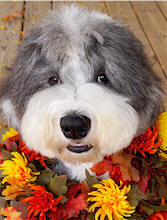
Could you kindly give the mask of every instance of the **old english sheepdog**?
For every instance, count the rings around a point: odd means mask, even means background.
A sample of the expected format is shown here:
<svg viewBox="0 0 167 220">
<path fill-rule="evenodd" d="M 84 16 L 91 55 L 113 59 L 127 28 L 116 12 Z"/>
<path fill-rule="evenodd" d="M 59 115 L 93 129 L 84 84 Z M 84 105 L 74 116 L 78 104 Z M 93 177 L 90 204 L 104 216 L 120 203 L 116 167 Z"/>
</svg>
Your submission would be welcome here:
<svg viewBox="0 0 167 220">
<path fill-rule="evenodd" d="M 85 168 L 89 169 L 93 164 L 103 159 L 105 155 L 112 154 L 128 146 L 134 137 L 142 133 L 146 128 L 152 124 L 159 114 L 162 109 L 162 101 L 163 95 L 161 79 L 153 72 L 150 64 L 143 51 L 143 47 L 141 43 L 126 26 L 116 21 L 112 20 L 105 14 L 94 11 L 89 12 L 86 8 L 80 8 L 75 5 L 61 7 L 58 11 L 54 11 L 50 13 L 49 17 L 31 31 L 30 35 L 25 38 L 22 45 L 19 50 L 17 58 L 10 73 L 2 80 L 0 91 L 0 107 L 5 121 L 20 132 L 27 146 L 50 158 L 56 158 L 56 172 L 60 173 L 66 171 L 70 178 L 82 181 L 85 177 Z"/>
</svg>

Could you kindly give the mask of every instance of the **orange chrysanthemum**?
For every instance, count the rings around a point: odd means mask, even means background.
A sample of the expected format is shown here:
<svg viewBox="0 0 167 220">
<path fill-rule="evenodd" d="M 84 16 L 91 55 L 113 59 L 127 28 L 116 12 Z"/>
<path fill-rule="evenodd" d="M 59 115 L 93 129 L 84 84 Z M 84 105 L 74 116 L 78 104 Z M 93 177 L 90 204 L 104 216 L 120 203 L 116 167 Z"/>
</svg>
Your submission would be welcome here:
<svg viewBox="0 0 167 220">
<path fill-rule="evenodd" d="M 32 193 L 34 196 L 28 197 L 23 200 L 23 202 L 27 203 L 28 201 L 29 205 L 28 208 L 29 210 L 28 215 L 28 219 L 31 219 L 32 216 L 35 217 L 38 215 L 39 215 L 39 220 L 46 220 L 46 216 L 45 213 L 49 211 L 54 212 L 58 211 L 57 210 L 57 206 L 56 206 L 60 201 L 62 197 L 63 196 L 57 197 L 59 198 L 54 198 L 52 194 L 51 193 L 46 191 L 45 187 L 37 185 L 31 185 L 31 189 L 34 190 Z"/>
<path fill-rule="evenodd" d="M 6 182 L 10 184 L 11 184 L 12 181 L 10 180 L 17 180 L 18 184 L 20 185 L 24 185 L 31 182 L 36 180 L 36 175 L 38 175 L 41 173 L 37 172 L 33 172 L 28 166 L 27 158 L 26 158 L 24 154 L 22 155 L 17 152 L 13 152 L 11 153 L 12 155 L 14 157 L 9 160 L 5 160 L 0 166 L 0 170 L 3 170 L 2 175 L 6 175 L 3 179 L 1 183 L 3 184 Z"/>
<path fill-rule="evenodd" d="M 132 153 L 137 154 L 135 153 L 140 152 L 145 158 L 146 154 L 147 153 L 152 154 L 156 153 L 158 149 L 161 144 L 161 141 L 158 141 L 157 138 L 158 135 L 156 130 L 155 126 L 151 129 L 152 128 L 148 128 L 146 132 L 144 134 L 140 135 L 137 137 L 133 139 L 132 143 L 128 146 L 127 151 L 130 153 Z"/>
<path fill-rule="evenodd" d="M 48 158 L 43 156 L 39 153 L 37 152 L 36 152 L 33 150 L 28 149 L 23 141 L 20 141 L 19 143 L 19 147 L 18 149 L 27 156 L 28 162 L 33 162 L 31 161 L 35 160 L 39 161 L 40 164 L 45 167 L 47 166 L 44 161 Z"/>
<path fill-rule="evenodd" d="M 167 218 L 167 212 L 165 211 L 163 212 L 154 212 L 152 215 L 145 219 L 146 220 L 166 220 Z"/>
<path fill-rule="evenodd" d="M 14 199 L 19 195 L 24 194 L 30 183 L 36 180 L 38 174 L 39 176 L 40 172 L 33 172 L 28 166 L 27 159 L 24 154 L 22 155 L 17 152 L 14 152 L 10 154 L 14 155 L 12 156 L 14 157 L 9 160 L 5 160 L 0 166 L 0 170 L 3 170 L 2 175 L 6 175 L 1 182 L 1 184 L 7 183 L 10 185 L 7 185 L 5 189 L 2 191 L 2 195 L 6 198 L 4 199 Z"/>
</svg>

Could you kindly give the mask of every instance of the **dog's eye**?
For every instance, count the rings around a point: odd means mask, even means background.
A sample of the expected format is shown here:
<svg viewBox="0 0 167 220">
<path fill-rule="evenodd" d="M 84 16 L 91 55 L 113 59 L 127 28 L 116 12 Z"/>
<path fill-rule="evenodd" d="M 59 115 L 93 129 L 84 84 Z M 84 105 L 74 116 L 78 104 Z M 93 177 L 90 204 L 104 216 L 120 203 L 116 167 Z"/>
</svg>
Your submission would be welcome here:
<svg viewBox="0 0 167 220">
<path fill-rule="evenodd" d="M 99 76 L 98 74 L 96 81 L 99 83 L 105 84 L 106 85 L 109 81 L 105 74 L 100 74 Z"/>
<path fill-rule="evenodd" d="M 60 84 L 61 81 L 59 81 L 61 80 L 56 77 L 51 77 L 49 80 L 49 84 L 52 85 L 56 85 Z"/>
</svg>

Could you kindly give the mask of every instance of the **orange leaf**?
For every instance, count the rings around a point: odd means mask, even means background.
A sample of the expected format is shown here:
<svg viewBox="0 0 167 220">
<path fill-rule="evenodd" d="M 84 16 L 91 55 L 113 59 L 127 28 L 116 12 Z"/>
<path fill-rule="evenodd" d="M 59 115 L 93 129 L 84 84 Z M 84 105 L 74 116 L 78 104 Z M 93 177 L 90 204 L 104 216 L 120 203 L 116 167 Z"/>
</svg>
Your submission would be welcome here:
<svg viewBox="0 0 167 220">
<path fill-rule="evenodd" d="M 21 213 L 17 211 L 16 211 L 14 207 L 9 207 L 5 208 L 1 208 L 0 210 L 0 214 L 3 216 L 8 217 L 4 219 L 8 220 L 22 220 L 24 219 L 20 218 Z"/>
<path fill-rule="evenodd" d="M 96 164 L 95 163 L 91 169 L 92 171 L 96 173 L 97 176 L 103 175 L 105 172 L 110 171 L 113 169 L 113 163 L 111 159 L 104 159 L 104 160 Z"/>
<path fill-rule="evenodd" d="M 117 153 L 113 155 L 112 154 L 112 159 L 114 164 L 118 164 L 119 165 L 122 176 L 122 178 L 124 181 L 129 180 L 135 180 L 133 181 L 138 182 L 140 178 L 139 177 L 139 171 L 133 167 L 131 165 L 131 160 L 133 156 L 121 151 L 122 152 Z"/>
<path fill-rule="evenodd" d="M 15 11 L 13 15 L 12 14 L 13 19 L 17 18 L 18 14 L 18 11 Z"/>
<path fill-rule="evenodd" d="M 2 18 L 2 22 L 3 20 L 4 22 L 10 19 L 11 16 L 9 15 L 7 16 Z"/>
</svg>

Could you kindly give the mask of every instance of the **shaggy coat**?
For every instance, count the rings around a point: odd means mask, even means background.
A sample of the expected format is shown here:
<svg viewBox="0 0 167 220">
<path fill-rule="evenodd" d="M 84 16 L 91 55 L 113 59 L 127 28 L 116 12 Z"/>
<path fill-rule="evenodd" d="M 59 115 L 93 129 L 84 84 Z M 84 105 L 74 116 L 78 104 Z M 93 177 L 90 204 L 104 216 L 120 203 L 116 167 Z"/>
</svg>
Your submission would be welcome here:
<svg viewBox="0 0 167 220">
<path fill-rule="evenodd" d="M 39 25 L 34 28 L 24 40 L 22 45 L 19 49 L 17 58 L 10 73 L 2 80 L 0 90 L 0 108 L 4 119 L 11 126 L 17 129 L 21 134 L 27 146 L 51 158 L 57 158 L 56 168 L 56 172 L 60 173 L 64 171 L 63 167 L 67 167 L 69 175 L 73 178 L 80 180 L 84 179 L 84 169 L 90 167 L 94 163 L 101 160 L 106 155 L 111 154 L 116 152 L 127 146 L 135 136 L 141 133 L 154 122 L 162 109 L 162 103 L 163 93 L 161 80 L 152 69 L 150 64 L 144 53 L 142 44 L 126 26 L 110 19 L 107 15 L 92 11 L 72 5 L 73 6 L 65 6 L 56 11 L 51 12 L 49 16 Z M 69 114 L 86 116 L 90 121 L 90 129 L 85 137 L 76 139 L 69 138 L 65 136 L 60 125 L 61 119 Z M 79 153 L 73 152 L 69 149 L 78 147 L 87 147 L 87 151 Z"/>
</svg>

